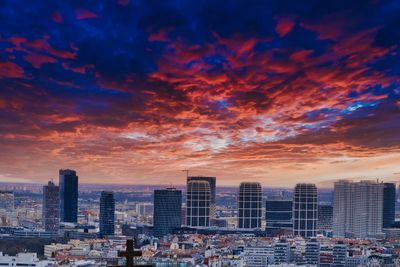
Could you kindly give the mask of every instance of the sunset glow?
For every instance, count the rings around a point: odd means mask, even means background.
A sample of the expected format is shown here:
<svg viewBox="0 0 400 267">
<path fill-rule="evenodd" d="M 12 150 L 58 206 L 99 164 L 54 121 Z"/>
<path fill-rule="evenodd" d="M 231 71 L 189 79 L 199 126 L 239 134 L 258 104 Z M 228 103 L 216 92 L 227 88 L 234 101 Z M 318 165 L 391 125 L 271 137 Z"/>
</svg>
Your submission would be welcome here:
<svg viewBox="0 0 400 267">
<path fill-rule="evenodd" d="M 192 175 L 216 175 L 219 185 L 238 185 L 240 181 L 257 181 L 266 186 L 292 186 L 301 180 L 324 186 L 337 179 L 378 178 L 387 181 L 398 181 L 400 177 L 400 73 L 399 48 L 400 6 L 398 1 L 309 1 L 304 2 L 271 1 L 163 1 L 97 1 L 95 5 L 85 1 L 38 3 L 13 0 L 0 3 L 0 182 L 44 182 L 57 177 L 59 168 L 71 168 L 77 171 L 81 183 L 178 184 L 185 184 L 185 170 L 189 169 Z"/>
</svg>

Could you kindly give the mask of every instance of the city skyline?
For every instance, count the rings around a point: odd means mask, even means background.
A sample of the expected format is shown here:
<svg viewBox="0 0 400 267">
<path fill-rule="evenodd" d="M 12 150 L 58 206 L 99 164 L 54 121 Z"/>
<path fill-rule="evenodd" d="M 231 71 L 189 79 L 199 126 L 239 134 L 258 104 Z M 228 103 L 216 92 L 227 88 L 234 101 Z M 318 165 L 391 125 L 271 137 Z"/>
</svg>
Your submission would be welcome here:
<svg viewBox="0 0 400 267">
<path fill-rule="evenodd" d="M 218 1 L 150 0 L 42 1 L 2 0 L 0 6 L 0 266 L 101 266 L 291 267 L 296 266 L 335 267 L 400 266 L 400 0 L 304 0 L 238 0 Z"/>
<path fill-rule="evenodd" d="M 0 182 L 28 182 L 44 184 L 62 168 L 76 170 L 79 174 L 79 183 L 100 184 L 185 184 L 185 170 L 190 170 L 189 176 L 217 177 L 218 186 L 235 186 L 242 182 L 257 182 L 266 187 L 291 187 L 300 182 L 315 183 L 321 188 L 338 179 L 396 181 L 400 180 L 400 109 L 399 18 L 400 6 L 397 1 L 332 1 L 325 5 L 318 2 L 296 3 L 281 1 L 249 2 L 198 2 L 164 1 L 160 2 L 119 0 L 93 3 L 25 3 L 21 1 L 6 1 L 0 5 L 0 154 Z"/>
<path fill-rule="evenodd" d="M 79 186 L 77 171 L 68 169 L 60 169 L 60 188 L 50 181 L 39 191 L 22 188 L 12 191 L 0 191 L 1 242 L 11 241 L 15 244 L 39 242 L 35 247 L 31 247 L 33 253 L 3 254 L 15 250 L 14 244 L 9 248 L 5 243 L 0 254 L 0 264 L 8 266 L 27 265 L 40 259 L 43 264 L 49 261 L 51 267 L 68 260 L 70 265 L 88 263 L 94 266 L 131 266 L 123 260 L 135 255 L 140 262 L 155 266 L 162 262 L 202 262 L 206 265 L 212 261 L 238 264 L 220 264 L 220 266 L 254 267 L 275 266 L 303 266 L 308 265 L 325 267 L 348 266 L 397 266 L 399 261 L 398 241 L 400 236 L 400 225 L 395 185 L 371 180 L 351 182 L 347 180 L 337 181 L 333 190 L 320 192 L 314 183 L 297 183 L 292 193 L 278 189 L 264 191 L 259 182 L 243 182 L 234 190 L 228 188 L 217 193 L 217 177 L 188 177 L 185 192 L 172 187 L 140 191 L 125 188 L 121 191 L 104 190 L 99 187 L 80 192 L 78 206 L 74 204 L 74 198 L 67 200 L 66 196 L 73 196 Z M 64 217 L 60 209 L 64 203 L 69 215 Z M 77 212 L 76 222 L 72 215 L 76 208 Z M 215 217 L 211 211 L 214 204 L 216 208 Z M 53 240 L 50 245 L 41 242 Z M 60 215 L 66 219 L 60 221 Z M 25 249 L 18 247 L 18 252 Z M 198 254 L 193 251 L 203 252 Z"/>
</svg>

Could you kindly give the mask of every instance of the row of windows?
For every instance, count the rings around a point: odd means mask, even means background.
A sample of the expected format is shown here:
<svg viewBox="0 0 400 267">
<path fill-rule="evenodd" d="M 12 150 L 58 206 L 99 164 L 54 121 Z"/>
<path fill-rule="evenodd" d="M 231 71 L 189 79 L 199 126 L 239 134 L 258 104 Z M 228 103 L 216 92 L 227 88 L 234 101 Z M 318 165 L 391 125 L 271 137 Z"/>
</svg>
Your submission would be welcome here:
<svg viewBox="0 0 400 267">
<path fill-rule="evenodd" d="M 317 197 L 315 196 L 296 196 L 295 194 L 294 198 L 294 202 L 317 202 Z"/>
<path fill-rule="evenodd" d="M 293 202 L 291 201 L 266 201 L 266 210 L 271 211 L 290 211 L 292 210 Z"/>
<path fill-rule="evenodd" d="M 210 202 L 208 201 L 201 201 L 195 200 L 191 199 L 193 200 L 188 200 L 187 202 L 187 206 L 193 206 L 206 207 L 210 206 Z"/>
<path fill-rule="evenodd" d="M 288 213 L 266 213 L 266 219 L 267 221 L 272 220 L 291 220 L 292 218 L 292 212 Z"/>
<path fill-rule="evenodd" d="M 309 218 L 317 219 L 317 212 L 315 211 L 295 211 L 293 214 L 293 218 L 298 219 L 304 219 L 308 218 L 311 219 Z"/>
<path fill-rule="evenodd" d="M 302 203 L 298 205 L 294 205 L 293 208 L 294 210 L 299 209 L 312 209 L 317 210 L 317 204 L 308 204 Z"/>
<path fill-rule="evenodd" d="M 209 196 L 197 195 L 188 195 L 187 198 L 189 200 L 197 200 L 206 201 L 210 202 L 210 198 Z"/>
<path fill-rule="evenodd" d="M 304 220 L 300 221 L 294 221 L 294 225 L 293 223 L 294 229 L 315 229 L 317 224 L 317 221 L 315 220 Z"/>
<path fill-rule="evenodd" d="M 209 216 L 210 212 L 209 213 L 209 209 L 199 209 L 194 208 L 190 209 L 187 209 L 187 216 Z"/>
<path fill-rule="evenodd" d="M 259 219 L 239 219 L 239 228 L 260 228 L 261 226 L 261 220 Z"/>
</svg>

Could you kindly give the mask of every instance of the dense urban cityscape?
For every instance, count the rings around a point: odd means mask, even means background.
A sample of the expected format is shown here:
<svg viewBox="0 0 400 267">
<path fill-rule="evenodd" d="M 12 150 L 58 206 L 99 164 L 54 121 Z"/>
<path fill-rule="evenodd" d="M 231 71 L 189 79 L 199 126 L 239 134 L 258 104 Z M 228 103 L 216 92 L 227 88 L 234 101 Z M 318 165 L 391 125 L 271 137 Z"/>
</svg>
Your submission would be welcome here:
<svg viewBox="0 0 400 267">
<path fill-rule="evenodd" d="M 296 267 L 400 267 L 400 0 L 64 0 L 48 1 L 0 0 L 0 267 Z"/>
<path fill-rule="evenodd" d="M 241 182 L 238 188 L 218 188 L 216 177 L 186 176 L 187 184 L 184 188 L 146 186 L 133 188 L 112 186 L 106 190 L 98 190 L 103 186 L 80 185 L 77 171 L 62 168 L 59 172 L 59 184 L 51 180 L 41 188 L 37 185 L 3 185 L 0 194 L 0 245 L 3 241 L 9 247 L 1 246 L 11 252 L 19 249 L 17 256 L 8 256 L 4 251 L 0 256 L 0 266 L 16 262 L 22 266 L 105 266 L 126 264 L 123 251 L 127 250 L 126 240 L 134 240 L 135 249 L 141 252 L 134 261 L 138 265 L 149 264 L 155 266 L 255 266 L 322 266 L 329 267 L 378 266 L 398 266 L 400 262 L 400 222 L 399 210 L 395 210 L 399 195 L 396 184 L 371 180 L 352 181 L 346 180 L 335 181 L 333 189 L 318 189 L 314 183 L 299 183 L 292 189 L 263 188 L 259 182 Z M 28 240 L 41 241 L 30 247 L 22 245 Z"/>
</svg>

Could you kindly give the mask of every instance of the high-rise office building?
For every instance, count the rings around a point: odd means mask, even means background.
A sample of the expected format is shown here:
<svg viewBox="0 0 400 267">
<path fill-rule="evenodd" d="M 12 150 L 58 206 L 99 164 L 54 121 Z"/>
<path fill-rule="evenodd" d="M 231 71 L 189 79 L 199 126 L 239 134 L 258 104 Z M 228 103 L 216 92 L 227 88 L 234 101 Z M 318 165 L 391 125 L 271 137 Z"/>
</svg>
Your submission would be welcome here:
<svg viewBox="0 0 400 267">
<path fill-rule="evenodd" d="M 60 216 L 59 193 L 59 187 L 55 185 L 52 181 L 49 181 L 47 185 L 43 186 L 43 191 L 42 214 L 42 218 L 43 226 L 46 231 L 50 231 L 55 232 L 59 230 Z"/>
<path fill-rule="evenodd" d="M 393 224 L 395 221 L 395 214 L 396 194 L 396 184 L 394 183 L 384 183 L 383 196 L 383 215 L 382 227 L 385 228 L 391 228 Z"/>
<path fill-rule="evenodd" d="M 210 210 L 211 190 L 210 185 L 208 181 L 195 180 L 187 182 L 187 200 L 186 225 L 193 227 L 210 227 Z"/>
<path fill-rule="evenodd" d="M 99 216 L 100 222 L 100 236 L 114 235 L 115 229 L 115 201 L 113 192 L 107 191 L 103 191 L 101 192 L 100 203 L 100 212 Z"/>
<path fill-rule="evenodd" d="M 322 205 L 318 205 L 318 223 L 317 227 L 319 231 L 332 231 L 332 230 L 333 224 L 332 226 L 333 220 L 333 206 L 331 205 L 324 205 L 320 204 Z"/>
<path fill-rule="evenodd" d="M 173 188 L 166 188 L 168 189 L 156 190 L 154 192 L 154 214 L 153 218 L 154 224 L 154 235 L 157 237 L 161 237 L 172 233 L 175 228 L 180 228 L 181 224 L 181 220 L 182 192 Z"/>
<path fill-rule="evenodd" d="M 345 180 L 341 180 L 334 183 L 334 193 L 333 216 L 333 232 L 335 236 L 343 237 L 347 236 L 348 233 L 352 232 L 353 226 L 353 205 L 354 207 L 353 199 L 354 201 L 353 192 L 354 187 L 352 181 Z"/>
<path fill-rule="evenodd" d="M 238 227 L 244 229 L 250 229 L 261 228 L 262 212 L 262 188 L 259 182 L 242 182 L 239 188 L 238 205 L 239 209 L 238 222 Z"/>
<path fill-rule="evenodd" d="M 76 175 L 76 171 L 67 169 L 61 169 L 59 172 L 60 201 L 60 218 L 62 222 L 70 222 L 75 223 L 77 222 L 78 206 L 78 176 Z"/>
<path fill-rule="evenodd" d="M 14 211 L 15 206 L 15 202 L 14 193 L 12 190 L 1 190 L 0 193 L 0 210 L 10 211 Z"/>
<path fill-rule="evenodd" d="M 292 215 L 293 211 L 293 200 L 277 199 L 266 199 L 266 205 L 265 209 L 266 211 L 265 215 L 266 223 L 266 230 L 267 234 L 271 235 L 284 234 L 289 234 L 289 236 L 293 229 Z"/>
<path fill-rule="evenodd" d="M 210 197 L 210 225 L 214 224 L 213 223 L 213 221 L 216 217 L 216 177 L 204 176 L 188 176 L 187 179 L 187 183 L 191 181 L 206 181 L 209 183 L 210 187 L 211 194 Z"/>
<path fill-rule="evenodd" d="M 334 192 L 334 235 L 340 237 L 349 236 L 353 236 L 357 238 L 362 238 L 382 236 L 382 224 L 383 202 L 383 183 L 372 181 L 362 181 L 358 182 L 346 181 L 341 180 L 335 183 Z"/>
<path fill-rule="evenodd" d="M 342 241 L 338 241 L 337 244 L 334 245 L 333 250 L 333 262 L 332 267 L 346 267 L 347 249 L 347 245 Z"/>
<path fill-rule="evenodd" d="M 296 237 L 298 235 L 304 237 L 315 237 L 317 233 L 318 211 L 318 205 L 317 188 L 315 184 L 305 183 L 301 183 L 296 185 L 294 192 L 293 209 L 293 233 Z"/>
<path fill-rule="evenodd" d="M 306 243 L 305 252 L 305 261 L 307 265 L 320 266 L 320 243 L 315 239 L 313 238 Z"/>
<path fill-rule="evenodd" d="M 353 232 L 355 236 L 361 238 L 382 236 L 382 224 L 383 202 L 383 184 L 372 181 L 362 181 L 356 184 L 354 199 L 353 203 L 355 208 L 354 213 L 354 217 Z"/>
</svg>

